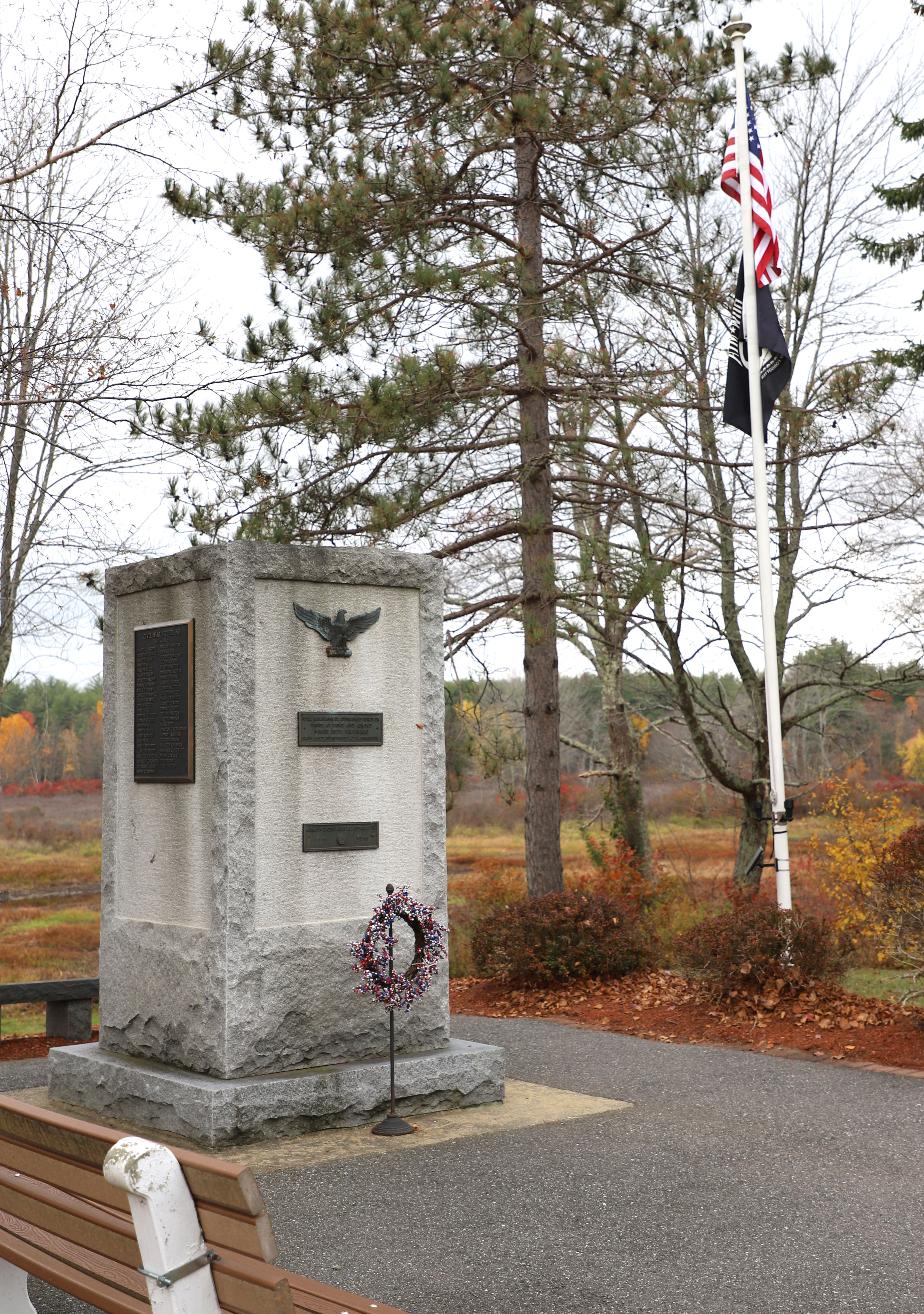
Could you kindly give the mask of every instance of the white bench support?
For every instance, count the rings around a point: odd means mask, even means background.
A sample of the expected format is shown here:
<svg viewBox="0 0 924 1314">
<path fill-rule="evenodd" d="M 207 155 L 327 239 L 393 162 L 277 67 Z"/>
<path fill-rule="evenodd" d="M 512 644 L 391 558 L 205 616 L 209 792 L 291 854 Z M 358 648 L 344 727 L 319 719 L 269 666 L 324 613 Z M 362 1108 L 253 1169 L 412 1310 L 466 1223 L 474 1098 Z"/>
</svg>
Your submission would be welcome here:
<svg viewBox="0 0 924 1314">
<path fill-rule="evenodd" d="M 27 1294 L 27 1273 L 0 1257 L 0 1314 L 37 1314 Z"/>
<path fill-rule="evenodd" d="M 195 1206 L 178 1161 L 167 1147 L 130 1135 L 118 1141 L 107 1153 L 103 1166 L 104 1176 L 110 1184 L 127 1192 L 153 1314 L 221 1314 L 212 1276 L 210 1255 L 203 1240 Z M 27 1314 L 33 1309 L 27 1304 L 22 1313 Z M 14 1305 L 11 1314 L 20 1314 Z"/>
</svg>

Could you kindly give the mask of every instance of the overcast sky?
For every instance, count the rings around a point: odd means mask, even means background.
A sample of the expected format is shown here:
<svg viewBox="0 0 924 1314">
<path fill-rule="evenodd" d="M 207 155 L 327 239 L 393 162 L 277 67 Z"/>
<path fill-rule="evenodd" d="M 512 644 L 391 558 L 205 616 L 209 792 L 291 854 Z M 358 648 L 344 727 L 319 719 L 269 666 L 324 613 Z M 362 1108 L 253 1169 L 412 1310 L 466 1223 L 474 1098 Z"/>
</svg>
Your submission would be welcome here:
<svg viewBox="0 0 924 1314">
<path fill-rule="evenodd" d="M 215 231 L 174 223 L 161 198 L 165 173 L 206 182 L 213 173 L 254 172 L 253 158 L 245 139 L 195 129 L 188 118 L 174 116 L 134 138 L 149 155 L 134 162 L 133 207 L 157 228 L 172 265 L 164 284 L 172 302 L 171 318 L 178 332 L 186 331 L 201 314 L 226 337 L 233 338 L 243 315 L 266 313 L 266 288 L 258 258 L 251 250 Z M 807 42 L 810 22 L 824 31 L 836 56 L 844 57 L 848 31 L 854 31 L 854 46 L 867 52 L 905 36 L 894 59 L 896 86 L 924 66 L 924 22 L 911 16 L 908 0 L 877 0 L 857 6 L 848 0 L 756 0 L 746 13 L 753 26 L 748 43 L 768 59 L 787 41 L 799 48 Z M 210 30 L 222 32 L 235 22 L 241 5 L 212 0 L 149 0 L 126 7 L 135 36 L 125 39 L 134 80 L 146 84 L 153 98 L 173 81 L 176 66 L 195 67 Z M 167 528 L 163 494 L 167 471 L 156 468 L 127 482 L 111 480 L 99 492 L 124 533 L 131 531 L 146 554 L 182 550 L 186 540 Z M 17 643 L 10 675 L 24 677 L 54 675 L 82 682 L 101 671 L 101 653 L 88 610 L 80 633 L 67 642 Z M 883 594 L 871 592 L 852 594 L 850 605 L 837 612 L 826 612 L 817 633 L 805 636 L 822 640 L 837 631 L 848 640 L 861 632 L 868 643 L 870 633 L 882 628 Z M 40 50 L 49 39 L 51 6 L 44 0 L 33 0 L 24 11 L 9 2 L 0 18 L 0 41 L 18 25 L 20 39 Z M 484 654 L 494 673 L 521 671 L 521 639 L 515 635 L 493 637 Z M 912 332 L 914 321 L 907 308 L 920 286 L 920 278 L 911 274 L 893 292 L 896 321 Z M 565 674 L 583 669 L 579 658 L 563 644 L 560 665 Z M 769 175 L 773 179 L 773 140 L 763 142 Z M 716 21 L 722 18 L 726 6 L 715 5 Z M 118 86 L 112 87 L 113 106 L 118 103 Z"/>
</svg>

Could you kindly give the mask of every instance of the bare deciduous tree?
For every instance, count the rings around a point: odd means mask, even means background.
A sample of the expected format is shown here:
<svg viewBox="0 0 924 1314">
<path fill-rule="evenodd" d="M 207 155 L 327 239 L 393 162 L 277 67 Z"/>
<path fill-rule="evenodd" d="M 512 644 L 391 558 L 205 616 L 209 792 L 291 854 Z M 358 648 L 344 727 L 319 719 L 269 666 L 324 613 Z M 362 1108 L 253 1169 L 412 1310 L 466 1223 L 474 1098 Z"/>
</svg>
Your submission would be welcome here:
<svg viewBox="0 0 924 1314">
<path fill-rule="evenodd" d="M 10 0 L 0 15 L 0 40 L 5 74 L 13 61 L 35 62 L 30 43 L 39 34 L 47 96 L 42 117 L 27 141 L 0 164 L 0 188 L 6 188 L 88 152 L 109 154 L 111 160 L 120 152 L 144 152 L 151 147 L 139 134 L 176 108 L 209 102 L 229 72 L 208 69 L 200 55 L 178 81 L 178 51 L 137 28 L 143 11 L 125 0 L 40 0 L 38 5 Z M 139 64 L 145 61 L 154 73 L 155 86 L 143 86 Z M 238 73 L 247 65 L 229 52 L 229 68 Z M 167 86 L 162 81 L 164 69 L 170 70 L 171 80 Z"/>
<path fill-rule="evenodd" d="M 858 693 L 863 677 L 876 681 L 876 645 L 815 670 L 794 662 L 794 650 L 826 608 L 843 601 L 855 586 L 896 578 L 903 566 L 886 526 L 892 505 L 878 452 L 899 421 L 906 396 L 895 378 L 878 367 L 870 350 L 881 289 L 848 261 L 856 231 L 874 232 L 881 216 L 871 199 L 869 160 L 882 150 L 890 128 L 890 108 L 877 83 L 891 68 L 887 51 L 858 69 L 850 58 L 772 108 L 780 130 L 774 141 L 772 182 L 783 227 L 784 278 L 775 295 L 795 367 L 793 386 L 783 397 L 768 448 L 772 528 L 777 546 L 775 632 L 782 687 L 784 733 Z M 641 556 L 650 566 L 652 636 L 656 652 L 647 658 L 672 693 L 687 740 L 703 770 L 745 803 L 734 877 L 746 881 L 753 853 L 765 842 L 769 767 L 762 663 L 759 654 L 749 437 L 721 424 L 719 414 L 730 287 L 738 257 L 733 213 L 717 212 L 713 178 L 705 174 L 696 135 L 680 131 L 676 157 L 686 165 L 675 179 L 671 261 L 685 270 L 690 299 L 668 293 L 647 299 L 645 311 L 656 323 L 646 329 L 665 366 L 675 370 L 682 409 L 653 408 L 652 443 L 674 450 L 685 473 L 686 505 L 675 569 L 667 576 L 662 554 L 652 551 L 645 497 L 629 447 L 623 473 L 633 501 Z M 697 677 L 697 668 L 730 662 L 740 682 L 741 695 L 731 704 L 721 682 Z"/>
<path fill-rule="evenodd" d="M 0 677 L 1 689 L 9 666 L 14 639 L 66 626 L 74 610 L 74 585 L 80 572 L 122 551 L 121 533 L 101 488 L 107 474 L 117 470 L 123 475 L 151 458 L 151 450 L 130 442 L 124 419 L 134 398 L 167 379 L 176 350 L 158 313 L 158 263 L 144 218 L 132 220 L 125 206 L 129 191 L 124 176 L 111 169 L 95 174 L 64 147 L 82 139 L 86 117 L 78 95 L 63 110 L 69 52 L 63 52 L 63 68 L 35 65 L 6 66 L 0 109 L 0 173 L 18 179 L 0 187 Z M 21 169 L 46 143 L 49 122 L 57 122 L 55 138 L 63 157 L 39 170 Z"/>
</svg>

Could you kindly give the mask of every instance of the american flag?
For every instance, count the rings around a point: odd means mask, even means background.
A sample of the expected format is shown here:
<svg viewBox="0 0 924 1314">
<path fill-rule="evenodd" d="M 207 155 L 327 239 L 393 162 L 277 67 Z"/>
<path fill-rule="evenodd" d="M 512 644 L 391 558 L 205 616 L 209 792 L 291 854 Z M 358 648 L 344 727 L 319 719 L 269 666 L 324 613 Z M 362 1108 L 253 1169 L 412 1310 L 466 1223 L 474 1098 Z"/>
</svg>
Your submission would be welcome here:
<svg viewBox="0 0 924 1314">
<path fill-rule="evenodd" d="M 779 241 L 773 223 L 771 193 L 763 168 L 763 156 L 750 96 L 747 95 L 748 142 L 750 166 L 755 268 L 758 287 L 769 286 L 781 276 Z M 733 126 L 724 155 L 720 184 L 722 191 L 740 203 L 740 187 L 737 170 L 735 130 Z"/>
</svg>

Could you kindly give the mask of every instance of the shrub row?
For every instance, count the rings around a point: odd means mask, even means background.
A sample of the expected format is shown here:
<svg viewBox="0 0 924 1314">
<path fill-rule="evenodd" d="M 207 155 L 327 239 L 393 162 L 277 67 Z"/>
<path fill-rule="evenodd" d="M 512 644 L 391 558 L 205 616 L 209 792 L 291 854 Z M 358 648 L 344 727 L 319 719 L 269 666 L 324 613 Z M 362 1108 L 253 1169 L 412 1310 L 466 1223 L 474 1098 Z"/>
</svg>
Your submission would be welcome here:
<svg viewBox="0 0 924 1314">
<path fill-rule="evenodd" d="M 516 902 L 479 918 L 472 930 L 472 952 L 477 972 L 517 987 L 544 987 L 589 978 L 613 980 L 635 970 L 652 960 L 652 942 L 643 917 L 619 898 L 586 891 L 569 891 Z M 680 937 L 676 947 L 678 966 L 686 973 L 709 984 L 719 994 L 763 991 L 774 980 L 778 988 L 801 985 L 805 980 L 829 980 L 843 967 L 844 948 L 827 920 L 811 916 L 784 915 L 768 900 L 749 902 L 738 901 L 731 911 L 706 919 Z"/>
<path fill-rule="evenodd" d="M 841 973 L 850 944 L 849 928 L 838 930 L 829 919 L 802 909 L 785 915 L 767 898 L 751 899 L 733 887 L 728 888 L 730 907 L 674 934 L 664 911 L 673 907 L 677 892 L 666 879 L 653 886 L 640 877 L 628 846 L 611 841 L 587 844 L 592 870 L 577 878 L 579 887 L 533 899 L 509 880 L 492 884 L 468 925 L 474 970 L 519 987 L 542 987 L 587 978 L 612 979 L 665 956 L 688 975 L 707 982 L 717 994 L 765 992 L 772 981 L 775 993 L 799 987 L 807 980 L 828 981 Z M 861 895 L 880 930 L 880 956 L 912 969 L 915 984 L 909 994 L 924 992 L 924 901 L 924 825 L 914 825 L 881 849 Z"/>
<path fill-rule="evenodd" d="M 2 788 L 2 795 L 9 797 L 49 797 L 73 794 L 91 794 L 101 792 L 103 781 L 99 778 L 65 778 L 58 780 L 33 781 L 26 784 L 6 783 Z"/>
</svg>

